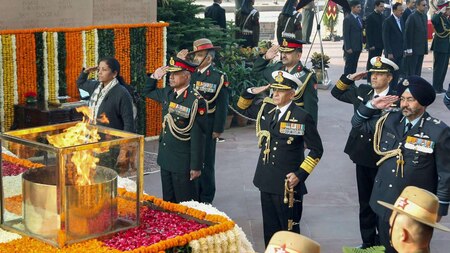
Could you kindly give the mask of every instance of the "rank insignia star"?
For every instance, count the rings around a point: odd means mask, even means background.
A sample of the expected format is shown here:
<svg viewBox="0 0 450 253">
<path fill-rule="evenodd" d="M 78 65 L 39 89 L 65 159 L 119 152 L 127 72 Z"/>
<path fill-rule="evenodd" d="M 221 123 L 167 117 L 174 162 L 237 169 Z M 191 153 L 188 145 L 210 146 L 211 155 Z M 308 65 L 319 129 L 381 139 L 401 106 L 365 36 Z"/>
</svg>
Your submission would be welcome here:
<svg viewBox="0 0 450 253">
<path fill-rule="evenodd" d="M 275 248 L 275 253 L 288 253 L 285 248 L 286 248 L 286 245 L 285 244 L 280 247 L 278 248 Z"/>
<path fill-rule="evenodd" d="M 397 207 L 399 207 L 403 209 L 404 211 L 405 207 L 410 203 L 408 203 L 408 199 L 406 198 L 402 199 L 400 199 L 397 205 Z"/>
</svg>

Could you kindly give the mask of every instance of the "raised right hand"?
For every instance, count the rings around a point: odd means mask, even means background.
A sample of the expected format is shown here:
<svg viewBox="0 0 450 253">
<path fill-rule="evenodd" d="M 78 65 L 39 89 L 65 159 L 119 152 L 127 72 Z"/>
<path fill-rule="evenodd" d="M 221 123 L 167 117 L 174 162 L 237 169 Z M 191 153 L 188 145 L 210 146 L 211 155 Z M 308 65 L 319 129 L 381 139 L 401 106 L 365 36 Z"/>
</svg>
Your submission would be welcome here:
<svg viewBox="0 0 450 253">
<path fill-rule="evenodd" d="M 188 53 L 188 50 L 186 49 L 182 49 L 181 51 L 177 53 L 177 57 L 183 60 L 187 60 L 186 59 Z"/>
<path fill-rule="evenodd" d="M 270 84 L 267 85 L 259 87 L 255 87 L 251 88 L 252 92 L 252 93 L 256 95 L 261 93 L 270 88 Z"/>
<path fill-rule="evenodd" d="M 368 71 L 367 73 L 367 71 L 361 71 L 363 72 L 358 72 L 356 73 L 350 74 L 348 79 L 349 79 L 353 81 L 357 81 L 362 79 L 363 77 L 367 76 Z"/>
<path fill-rule="evenodd" d="M 98 66 L 91 66 L 93 67 L 88 67 L 84 69 L 84 72 L 89 74 L 98 70 Z"/>
<path fill-rule="evenodd" d="M 153 74 L 153 78 L 158 79 L 156 80 L 160 80 L 167 72 L 167 68 L 168 70 L 169 66 L 162 66 L 155 70 L 155 72 Z"/>
<path fill-rule="evenodd" d="M 269 49 L 268 49 L 265 55 L 265 59 L 267 60 L 271 60 L 275 58 L 277 56 L 279 47 L 281 46 L 277 45 L 274 45 Z"/>
<path fill-rule="evenodd" d="M 381 96 L 377 98 L 372 99 L 371 102 L 372 106 L 377 109 L 386 109 L 388 108 L 394 103 L 398 100 L 398 96 L 392 95 L 388 95 L 386 96 Z"/>
</svg>

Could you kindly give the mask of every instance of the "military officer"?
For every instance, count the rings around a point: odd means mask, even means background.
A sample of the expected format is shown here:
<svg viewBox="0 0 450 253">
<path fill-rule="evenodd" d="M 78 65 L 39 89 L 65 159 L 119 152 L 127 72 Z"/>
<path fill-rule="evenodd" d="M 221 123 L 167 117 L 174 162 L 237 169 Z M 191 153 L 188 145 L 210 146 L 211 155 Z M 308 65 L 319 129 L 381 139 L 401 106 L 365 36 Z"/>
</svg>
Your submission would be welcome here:
<svg viewBox="0 0 450 253">
<path fill-rule="evenodd" d="M 244 91 L 238 101 L 237 108 L 243 114 L 257 119 L 256 126 L 258 141 L 261 150 L 253 182 L 260 192 L 263 217 L 264 239 L 267 246 L 272 235 L 278 231 L 289 230 L 300 233 L 299 224 L 302 212 L 302 203 L 303 195 L 307 193 L 305 182 L 321 158 L 323 151 L 322 143 L 314 121 L 309 114 L 293 102 L 297 90 L 302 88 L 302 83 L 294 76 L 284 71 L 274 71 L 272 75 L 274 82 L 267 86 L 252 88 Z M 258 106 L 251 106 L 256 95 L 270 88 L 274 91 L 272 98 L 267 98 Z M 286 190 L 291 192 L 289 204 L 285 204 L 284 197 Z M 305 159 L 304 152 L 305 143 L 310 151 Z"/>
<path fill-rule="evenodd" d="M 302 49 L 304 42 L 302 41 L 290 38 L 283 38 L 283 41 L 281 45 L 274 45 L 268 50 L 264 56 L 257 58 L 254 64 L 253 71 L 261 73 L 268 82 L 273 82 L 272 72 L 276 70 L 283 70 L 293 75 L 300 80 L 303 84 L 301 88 L 296 90 L 296 93 L 294 98 L 294 102 L 309 113 L 317 124 L 318 116 L 318 107 L 317 84 L 315 73 L 303 66 L 300 60 L 302 53 Z M 277 57 L 278 51 L 281 52 L 281 61 L 269 65 L 270 61 Z"/>
<path fill-rule="evenodd" d="M 277 28 L 277 36 L 278 44 L 281 45 L 283 37 L 287 37 L 296 39 L 301 40 L 302 38 L 302 27 L 301 25 L 302 17 L 302 13 L 296 10 L 297 0 L 287 0 L 281 12 L 278 17 Z"/>
<path fill-rule="evenodd" d="M 253 6 L 255 0 L 243 0 L 240 8 L 235 15 L 236 19 L 235 24 L 239 28 L 236 34 L 236 38 L 243 40 L 239 44 L 243 47 L 257 47 L 259 42 L 260 32 L 259 13 Z"/>
<path fill-rule="evenodd" d="M 397 96 L 386 96 L 375 98 L 359 107 L 352 119 L 352 126 L 374 133 L 374 151 L 382 157 L 378 162 L 379 168 L 376 176 L 371 198 L 370 205 L 378 216 L 380 241 L 386 248 L 388 252 L 395 252 L 389 242 L 389 217 L 391 213 L 377 204 L 378 199 L 388 203 L 393 203 L 406 186 L 416 186 L 436 194 L 439 199 L 438 221 L 443 216 L 447 215 L 450 201 L 450 145 L 450 128 L 442 121 L 433 117 L 426 112 L 426 108 L 434 101 L 436 96 L 432 85 L 419 76 L 410 76 L 397 86 Z M 379 109 L 386 109 L 399 98 L 400 96 L 400 105 L 401 111 L 387 113 L 380 117 L 374 115 L 379 114 Z"/>
<path fill-rule="evenodd" d="M 376 164 L 380 157 L 373 151 L 372 133 L 366 133 L 358 128 L 352 128 L 349 135 L 344 151 L 356 165 L 356 177 L 357 181 L 359 205 L 360 205 L 359 214 L 359 220 L 362 243 L 361 248 L 366 248 L 378 245 L 378 241 L 376 215 L 371 208 L 369 203 L 375 178 L 378 168 Z M 370 84 L 362 84 L 355 87 L 354 82 L 362 78 L 367 72 L 361 72 L 353 74 L 349 74 L 348 76 L 342 75 L 340 79 L 331 91 L 332 96 L 345 103 L 353 104 L 355 112 L 360 104 L 364 104 L 368 101 L 375 97 L 390 95 L 396 95 L 395 91 L 390 89 L 389 84 L 393 77 L 393 72 L 400 68 L 392 61 L 383 57 L 378 56 L 373 58 L 369 61 L 372 67 L 369 71 L 371 72 L 371 80 Z"/>
<path fill-rule="evenodd" d="M 202 171 L 202 175 L 199 180 L 199 192 L 200 202 L 212 203 L 215 193 L 215 166 L 216 140 L 223 132 L 226 119 L 229 97 L 227 86 L 228 82 L 226 74 L 215 68 L 212 64 L 214 60 L 216 51 L 221 48 L 213 45 L 209 39 L 203 38 L 193 42 L 193 51 L 182 50 L 178 55 L 181 59 L 189 55 L 193 55 L 193 62 L 198 65 L 197 70 L 191 76 L 191 84 L 202 96 L 206 101 L 208 105 L 205 151 L 205 163 Z"/>
<path fill-rule="evenodd" d="M 163 126 L 159 140 L 159 146 L 157 162 L 161 168 L 161 176 L 163 196 L 163 200 L 178 203 L 183 201 L 198 200 L 198 189 L 197 180 L 200 176 L 204 160 L 204 145 L 205 139 L 204 135 L 206 120 L 207 106 L 206 102 L 201 96 L 190 84 L 190 74 L 195 71 L 196 65 L 177 58 L 171 58 L 169 66 L 164 66 L 157 69 L 148 77 L 144 92 L 147 97 L 161 103 L 162 107 Z M 163 78 L 168 72 L 170 73 L 169 80 L 169 85 L 163 88 L 157 88 L 157 81 Z"/>
<path fill-rule="evenodd" d="M 433 51 L 434 60 L 433 65 L 433 86 L 437 94 L 438 93 L 444 93 L 445 91 L 443 85 L 448 68 L 449 61 L 450 55 L 450 14 L 449 1 L 446 1 L 437 6 L 441 9 L 437 13 L 433 15 L 431 20 L 435 30 L 433 41 L 431 46 L 431 50 Z"/>
</svg>

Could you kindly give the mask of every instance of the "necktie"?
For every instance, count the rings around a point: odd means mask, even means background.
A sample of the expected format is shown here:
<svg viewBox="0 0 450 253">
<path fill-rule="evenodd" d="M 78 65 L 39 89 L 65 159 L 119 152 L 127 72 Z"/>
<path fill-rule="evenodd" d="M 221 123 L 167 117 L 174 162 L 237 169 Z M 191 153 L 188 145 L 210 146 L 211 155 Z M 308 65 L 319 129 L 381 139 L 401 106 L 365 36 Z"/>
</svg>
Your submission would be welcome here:
<svg viewBox="0 0 450 253">
<path fill-rule="evenodd" d="M 412 125 L 410 122 L 406 124 L 405 129 L 405 133 L 404 131 L 405 135 L 412 127 Z"/>
<path fill-rule="evenodd" d="M 379 95 L 375 95 L 373 98 L 375 99 L 379 97 Z"/>
<path fill-rule="evenodd" d="M 360 27 L 362 27 L 362 23 L 360 17 L 358 16 L 356 17 Z"/>
<path fill-rule="evenodd" d="M 271 128 L 275 128 L 276 125 L 278 121 L 279 115 L 281 111 L 278 109 L 276 109 L 274 115 L 273 120 L 272 118 L 271 125 L 270 123 Z"/>
<path fill-rule="evenodd" d="M 400 19 L 396 18 L 397 23 L 400 31 L 402 31 L 401 26 Z"/>
</svg>

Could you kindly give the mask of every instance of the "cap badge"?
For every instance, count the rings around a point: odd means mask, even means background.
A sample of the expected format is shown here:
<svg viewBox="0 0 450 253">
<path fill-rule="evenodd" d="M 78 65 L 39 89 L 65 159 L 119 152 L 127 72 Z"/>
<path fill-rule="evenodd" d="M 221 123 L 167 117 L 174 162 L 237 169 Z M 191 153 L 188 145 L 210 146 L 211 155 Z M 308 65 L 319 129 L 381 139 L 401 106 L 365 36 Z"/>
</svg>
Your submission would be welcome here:
<svg viewBox="0 0 450 253">
<path fill-rule="evenodd" d="M 281 71 L 277 73 L 279 74 L 274 78 L 277 83 L 282 83 L 284 81 L 283 74 Z"/>
<path fill-rule="evenodd" d="M 282 45 L 283 47 L 287 47 L 288 45 L 288 41 L 287 43 L 286 39 L 283 39 Z"/>
<path fill-rule="evenodd" d="M 173 66 L 174 64 L 175 66 L 175 62 L 172 56 L 169 63 L 169 64 Z"/>
<path fill-rule="evenodd" d="M 380 57 L 378 57 L 377 56 L 376 61 L 374 65 L 375 67 L 380 68 L 382 66 L 382 62 Z"/>
<path fill-rule="evenodd" d="M 409 81 L 406 79 L 405 79 L 402 84 L 404 85 L 402 86 L 408 86 L 409 85 Z"/>
</svg>

